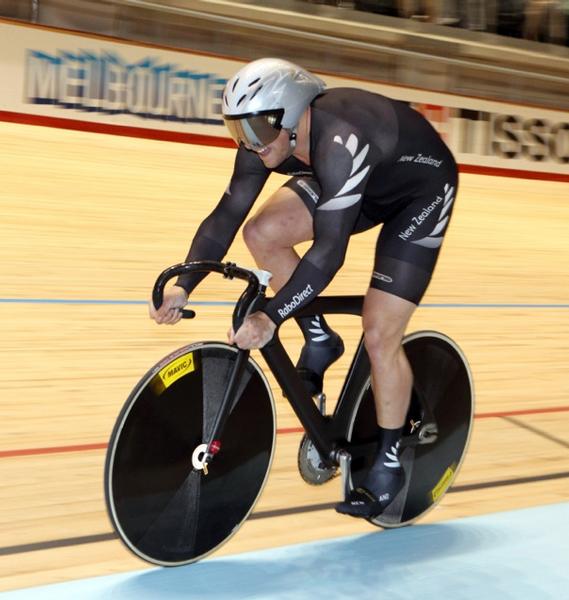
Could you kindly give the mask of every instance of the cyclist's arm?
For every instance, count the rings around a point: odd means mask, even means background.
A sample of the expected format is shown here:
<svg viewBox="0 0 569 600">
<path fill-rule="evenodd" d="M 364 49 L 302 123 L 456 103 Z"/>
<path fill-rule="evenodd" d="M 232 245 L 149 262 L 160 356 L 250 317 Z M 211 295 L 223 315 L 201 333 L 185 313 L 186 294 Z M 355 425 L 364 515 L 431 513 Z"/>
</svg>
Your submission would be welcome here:
<svg viewBox="0 0 569 600">
<path fill-rule="evenodd" d="M 344 262 L 348 241 L 361 208 L 362 199 L 369 175 L 378 158 L 371 145 L 357 137 L 350 129 L 346 128 L 341 135 L 334 135 L 318 145 L 314 154 L 314 169 L 323 190 L 314 215 L 314 242 L 302 259 L 288 282 L 267 304 L 263 310 L 277 325 L 308 303 L 325 289 Z"/>
<path fill-rule="evenodd" d="M 194 237 L 185 262 L 200 260 L 221 260 L 225 255 L 252 206 L 263 187 L 270 173 L 256 154 L 240 148 L 237 153 L 232 177 L 229 186 L 212 212 L 200 225 Z M 179 277 L 176 282 L 177 286 L 182 287 L 189 295 L 206 274 L 192 274 Z"/>
</svg>

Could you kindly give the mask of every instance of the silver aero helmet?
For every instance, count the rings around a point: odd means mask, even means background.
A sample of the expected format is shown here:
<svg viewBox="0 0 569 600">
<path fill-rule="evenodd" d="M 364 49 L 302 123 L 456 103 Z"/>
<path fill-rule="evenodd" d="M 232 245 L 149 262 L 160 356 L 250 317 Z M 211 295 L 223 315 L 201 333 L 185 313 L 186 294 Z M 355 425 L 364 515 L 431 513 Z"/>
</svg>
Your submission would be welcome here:
<svg viewBox="0 0 569 600">
<path fill-rule="evenodd" d="M 301 116 L 313 99 L 325 89 L 324 82 L 301 67 L 284 60 L 272 58 L 264 58 L 249 63 L 234 75 L 227 83 L 223 94 L 222 105 L 224 121 L 232 137 L 238 145 L 243 145 L 249 149 L 260 149 L 274 141 L 283 128 L 291 131 L 290 138 L 293 143 L 296 137 L 296 128 Z"/>
</svg>

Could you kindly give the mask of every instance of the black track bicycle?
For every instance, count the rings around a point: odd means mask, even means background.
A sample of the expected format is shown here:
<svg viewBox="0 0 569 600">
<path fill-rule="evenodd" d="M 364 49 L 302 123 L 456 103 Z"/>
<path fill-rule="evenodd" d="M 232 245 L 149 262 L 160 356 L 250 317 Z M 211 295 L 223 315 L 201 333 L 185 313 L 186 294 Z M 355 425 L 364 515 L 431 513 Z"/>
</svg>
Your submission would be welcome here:
<svg viewBox="0 0 569 600">
<path fill-rule="evenodd" d="M 248 351 L 217 341 L 194 342 L 175 351 L 150 369 L 133 390 L 118 417 L 109 441 L 105 469 L 105 496 L 110 519 L 120 539 L 137 556 L 155 565 L 174 566 L 194 562 L 213 552 L 234 535 L 252 511 L 267 481 L 275 446 L 276 424 L 274 398 L 265 376 Z M 438 503 L 453 482 L 465 456 L 473 420 L 473 384 L 469 366 L 460 348 L 448 336 L 430 330 L 408 334 L 402 342 L 414 375 L 412 397 L 400 449 L 400 460 L 406 476 L 406 484 L 382 515 L 369 521 L 383 528 L 399 527 L 415 522 Z M 298 464 L 302 479 L 315 486 L 325 483 L 341 472 L 345 493 L 361 484 L 377 452 L 377 427 L 370 378 L 370 362 L 361 339 L 353 358 L 332 415 L 325 414 L 322 392 L 316 395 L 305 385 L 280 340 L 276 331 L 272 340 L 260 351 L 306 432 L 299 447 Z M 181 274 L 215 272 L 248 282 L 235 307 L 232 320 L 235 331 L 246 316 L 263 305 L 270 273 L 246 269 L 229 262 L 201 261 L 171 266 L 158 277 L 153 290 L 153 305 L 160 307 L 166 283 Z M 297 314 L 362 314 L 363 300 L 361 296 L 319 296 Z M 183 310 L 184 318 L 196 316 L 193 311 Z"/>
</svg>

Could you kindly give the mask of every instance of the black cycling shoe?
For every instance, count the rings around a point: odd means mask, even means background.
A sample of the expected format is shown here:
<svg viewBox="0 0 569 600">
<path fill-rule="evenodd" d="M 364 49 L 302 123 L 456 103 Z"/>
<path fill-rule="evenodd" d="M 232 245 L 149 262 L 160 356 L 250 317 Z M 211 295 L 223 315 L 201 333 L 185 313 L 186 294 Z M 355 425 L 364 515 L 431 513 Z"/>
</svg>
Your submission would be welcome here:
<svg viewBox="0 0 569 600">
<path fill-rule="evenodd" d="M 324 374 L 327 368 L 342 356 L 344 352 L 344 345 L 342 340 L 338 334 L 331 332 L 328 339 L 324 342 L 307 342 L 303 347 L 296 368 L 312 395 L 322 392 Z"/>
<path fill-rule="evenodd" d="M 387 507 L 393 499 L 389 493 L 382 494 L 379 499 L 370 491 L 363 487 L 359 487 L 350 491 L 348 497 L 345 501 L 338 503 L 335 507 L 336 512 L 354 517 L 370 519 L 379 516 Z"/>
<path fill-rule="evenodd" d="M 379 460 L 369 472 L 362 485 L 350 491 L 347 498 L 342 502 L 336 505 L 336 511 L 342 514 L 369 519 L 379 516 L 392 502 L 403 488 L 405 484 L 405 474 L 402 468 L 384 468 L 380 470 L 381 460 Z M 397 457 L 397 447 L 395 445 L 392 456 Z"/>
</svg>

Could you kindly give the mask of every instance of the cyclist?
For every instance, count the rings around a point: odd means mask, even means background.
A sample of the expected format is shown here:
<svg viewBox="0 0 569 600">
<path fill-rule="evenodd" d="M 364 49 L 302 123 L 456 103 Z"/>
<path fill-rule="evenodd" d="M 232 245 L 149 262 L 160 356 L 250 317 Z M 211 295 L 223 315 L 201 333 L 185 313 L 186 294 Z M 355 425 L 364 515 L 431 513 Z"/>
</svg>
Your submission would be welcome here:
<svg viewBox="0 0 569 600">
<path fill-rule="evenodd" d="M 214 211 L 200 224 L 186 260 L 222 259 L 272 171 L 292 176 L 244 226 L 244 239 L 259 267 L 272 272 L 271 286 L 275 293 L 263 309 L 248 316 L 237 332 L 230 332 L 230 342 L 241 348 L 260 348 L 270 341 L 277 326 L 323 291 L 343 264 L 350 236 L 382 224 L 376 246 L 375 261 L 363 309 L 364 342 L 370 359 L 378 426 L 379 452 L 365 482 L 336 507 L 339 513 L 368 518 L 381 514 L 403 487 L 405 477 L 398 458 L 398 446 L 410 400 L 413 375 L 401 345 L 405 329 L 431 278 L 452 212 L 458 181 L 456 162 L 448 148 L 425 118 L 405 103 L 356 88 L 327 89 L 322 80 L 297 65 L 278 59 L 267 58 L 250 62 L 228 81 L 222 99 L 223 116 L 229 132 L 239 146 L 230 183 Z M 318 379 L 325 368 L 341 355 L 344 344 L 320 314 L 298 320 L 306 340 L 297 366 L 307 378 Z M 160 310 L 149 310 L 158 323 L 176 323 L 189 295 L 203 276 L 182 276 L 166 294 Z M 310 239 L 313 243 L 301 259 L 293 247 Z"/>
</svg>

